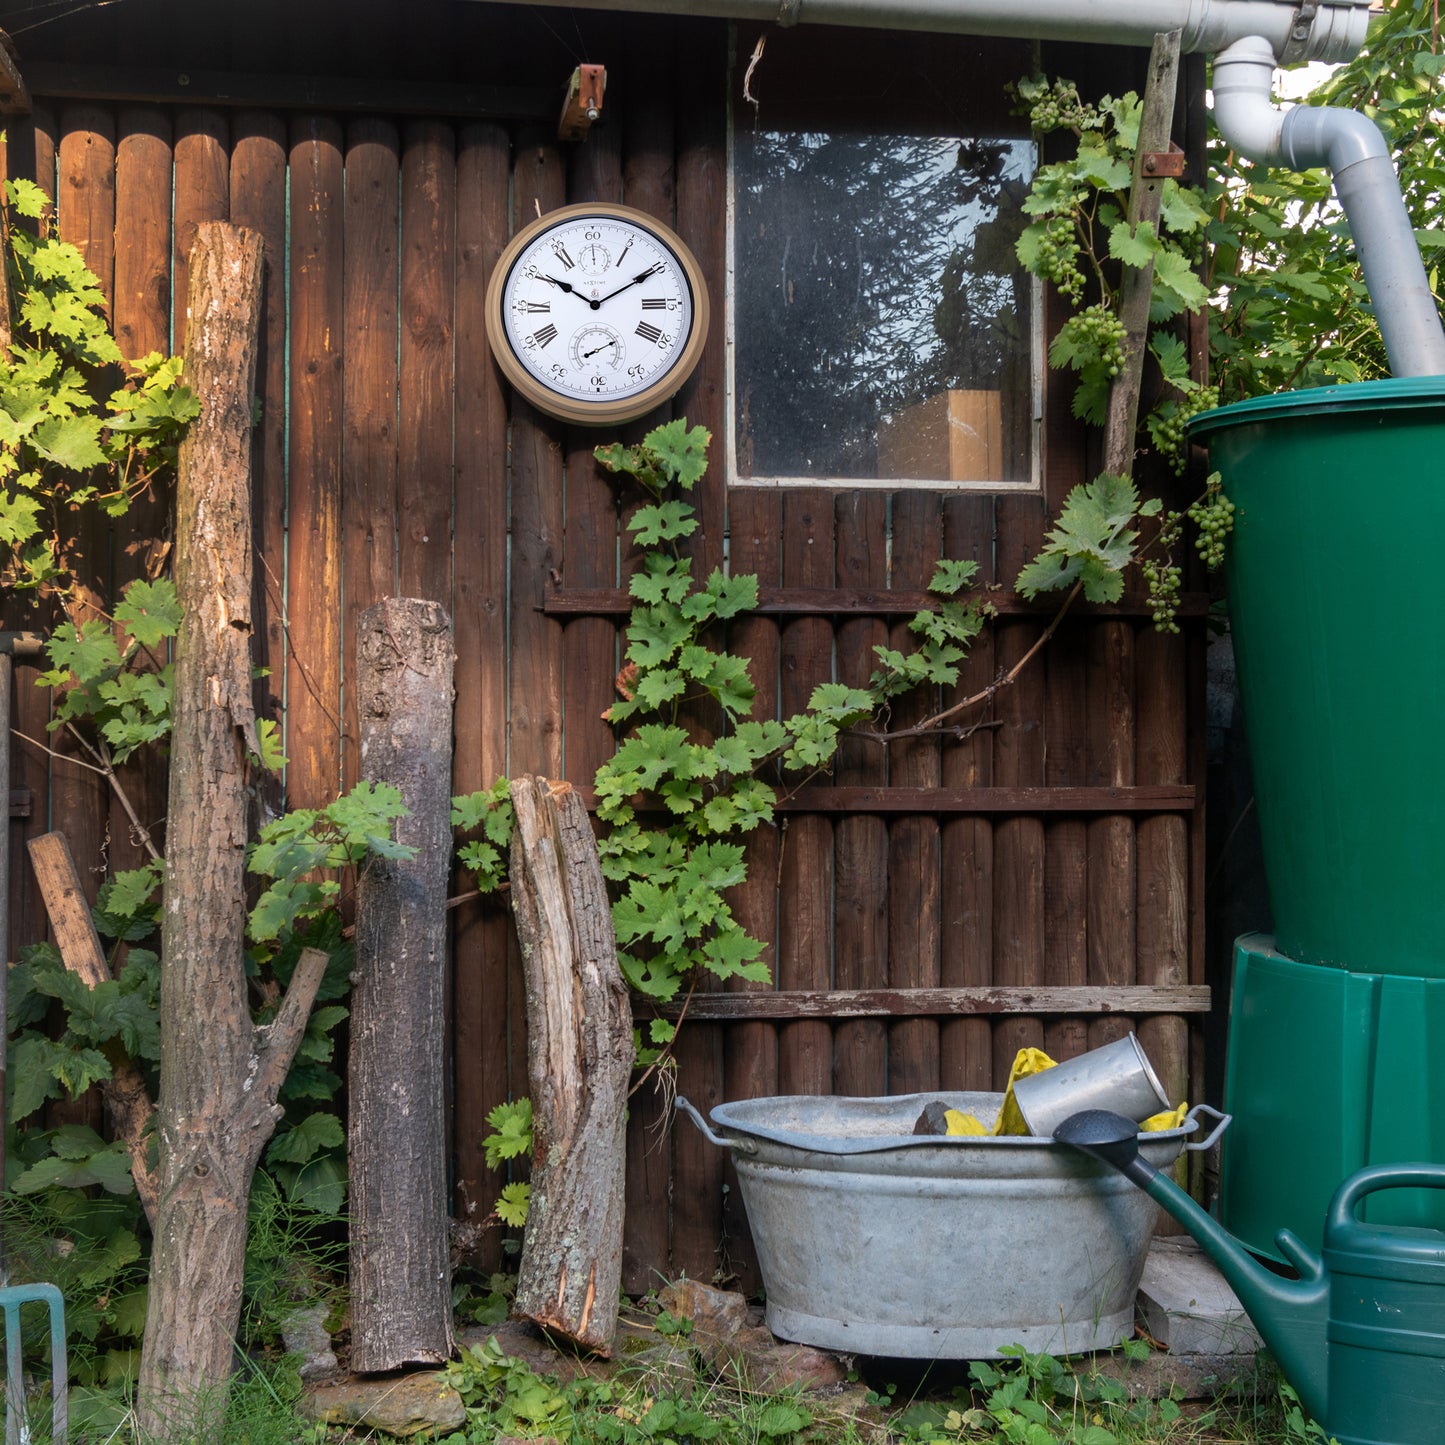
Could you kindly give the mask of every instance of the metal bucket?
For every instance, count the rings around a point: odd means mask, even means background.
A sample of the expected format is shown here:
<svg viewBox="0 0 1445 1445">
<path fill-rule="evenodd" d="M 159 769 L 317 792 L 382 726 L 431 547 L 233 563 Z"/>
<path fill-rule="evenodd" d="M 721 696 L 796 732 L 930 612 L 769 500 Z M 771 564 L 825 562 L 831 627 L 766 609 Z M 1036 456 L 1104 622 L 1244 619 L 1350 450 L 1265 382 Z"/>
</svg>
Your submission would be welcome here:
<svg viewBox="0 0 1445 1445">
<path fill-rule="evenodd" d="M 711 1141 L 732 1150 L 765 1288 L 767 1327 L 782 1338 L 861 1355 L 927 1359 L 997 1359 L 1006 1345 L 1063 1356 L 1116 1346 L 1133 1332 L 1134 1299 L 1157 1214 L 1156 1204 L 1120 1174 L 1047 1138 L 914 1136 L 910 1131 L 926 1105 L 935 1100 L 988 1121 L 999 1113 L 1001 1093 L 947 1092 L 872 1098 L 801 1096 L 766 1098 L 721 1105 L 710 1112 L 716 1133 L 682 1097 L 676 1101 Z M 1158 1168 L 1168 1168 L 1184 1148 L 1207 1148 L 1228 1119 L 1200 1104 L 1179 1128 L 1141 1136 L 1141 1154 Z M 1186 1144 L 1202 1112 L 1219 1122 L 1208 1139 Z"/>
</svg>

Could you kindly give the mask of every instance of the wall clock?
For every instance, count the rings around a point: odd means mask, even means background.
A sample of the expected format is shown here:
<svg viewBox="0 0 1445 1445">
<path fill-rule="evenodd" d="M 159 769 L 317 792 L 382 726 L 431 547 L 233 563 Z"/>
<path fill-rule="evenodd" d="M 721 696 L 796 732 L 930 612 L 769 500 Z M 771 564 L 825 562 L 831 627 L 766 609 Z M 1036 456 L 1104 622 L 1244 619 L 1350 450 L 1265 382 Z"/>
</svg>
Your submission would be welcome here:
<svg viewBox="0 0 1445 1445">
<path fill-rule="evenodd" d="M 694 256 L 672 231 L 644 213 L 618 205 L 585 202 L 550 212 L 518 233 L 502 253 L 487 289 L 486 320 L 492 350 L 506 377 L 529 402 L 550 415 L 582 424 L 611 424 L 637 418 L 674 394 L 694 369 L 707 336 L 709 309 L 706 287 Z"/>
</svg>

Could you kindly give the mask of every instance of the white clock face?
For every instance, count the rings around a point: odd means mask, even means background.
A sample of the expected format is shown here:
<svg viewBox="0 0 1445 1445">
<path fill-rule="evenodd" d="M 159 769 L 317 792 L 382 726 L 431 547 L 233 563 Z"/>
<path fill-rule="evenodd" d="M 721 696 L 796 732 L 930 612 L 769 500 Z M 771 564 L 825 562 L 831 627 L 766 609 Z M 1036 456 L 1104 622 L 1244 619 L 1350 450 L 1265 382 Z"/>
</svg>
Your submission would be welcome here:
<svg viewBox="0 0 1445 1445">
<path fill-rule="evenodd" d="M 498 351 L 506 372 L 519 368 L 543 393 L 542 404 L 571 419 L 612 418 L 640 400 L 650 405 L 681 383 L 697 357 L 707 302 L 698 295 L 682 255 L 639 214 L 620 208 L 589 209 L 569 206 L 524 234 L 515 256 L 505 257 L 492 304 L 505 341 Z"/>
</svg>

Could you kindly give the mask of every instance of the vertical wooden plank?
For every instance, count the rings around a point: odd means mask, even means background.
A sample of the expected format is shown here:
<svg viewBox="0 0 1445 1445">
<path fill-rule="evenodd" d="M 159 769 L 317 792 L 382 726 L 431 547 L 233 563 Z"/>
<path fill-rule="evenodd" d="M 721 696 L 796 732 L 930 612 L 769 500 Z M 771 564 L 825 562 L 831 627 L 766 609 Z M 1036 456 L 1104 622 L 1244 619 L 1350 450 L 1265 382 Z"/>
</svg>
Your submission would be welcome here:
<svg viewBox="0 0 1445 1445">
<path fill-rule="evenodd" d="M 346 129 L 343 266 L 342 398 L 341 519 L 344 607 L 341 641 L 344 677 L 354 674 L 358 620 L 362 611 L 387 597 L 406 594 L 397 587 L 397 447 L 412 445 L 398 424 L 399 142 L 396 126 L 390 120 L 367 117 L 351 121 Z M 354 686 L 343 688 L 342 779 L 346 787 L 360 778 L 360 730 Z"/>
<path fill-rule="evenodd" d="M 455 563 L 453 613 L 457 655 L 454 676 L 457 718 L 453 786 L 458 794 L 486 787 L 506 771 L 507 660 L 506 655 L 507 539 L 506 399 L 486 338 L 483 305 L 487 281 L 509 234 L 509 138 L 496 123 L 473 123 L 459 130 L 457 156 Z M 454 910 L 453 971 L 453 1129 L 457 1216 L 480 1221 L 490 1212 L 502 1182 L 487 1166 L 482 1145 L 488 1110 L 508 1099 L 508 912 L 503 904 L 471 902 Z M 500 1240 L 492 1230 L 481 1240 L 479 1264 L 492 1268 L 501 1261 Z"/>
<path fill-rule="evenodd" d="M 945 819 L 940 830 L 941 906 L 940 983 L 948 987 L 987 985 L 992 980 L 993 824 L 987 817 Z M 992 1089 L 992 1027 L 987 1017 L 945 1020 L 940 1027 L 940 1088 L 986 1090 Z M 993 581 L 994 499 L 956 496 L 944 502 L 944 546 L 946 556 L 977 561 L 979 587 Z M 993 729 L 982 725 L 959 740 L 945 740 L 942 751 L 943 782 L 946 787 L 990 786 L 993 776 Z M 961 669 L 953 700 L 980 692 L 994 677 L 994 629 L 989 625 L 975 641 Z M 952 720 L 965 729 L 990 721 L 991 711 L 976 707 Z"/>
<path fill-rule="evenodd" d="M 54 827 L 68 834 L 88 899 L 92 903 L 106 874 L 112 843 L 108 812 L 112 802 L 107 784 L 80 762 L 85 752 L 64 730 L 46 738 L 46 712 L 39 707 L 29 660 L 15 670 L 11 696 L 21 693 L 11 725 L 48 742 L 59 756 L 52 759 L 49 806 Z M 92 236 L 104 226 L 105 195 L 88 168 L 107 159 L 104 131 L 95 147 L 83 146 L 81 134 L 70 127 L 85 122 L 85 116 L 53 115 L 41 105 L 32 114 L 28 141 L 33 142 L 34 178 L 56 206 L 51 223 L 64 240 L 94 240 L 93 252 L 104 267 L 108 249 L 102 236 Z M 50 625 L 67 618 L 78 624 L 108 612 L 112 575 L 109 530 L 102 517 L 85 517 L 77 530 L 74 572 L 79 593 L 63 618 L 58 609 L 48 614 Z M 45 1119 L 51 1127 L 82 1123 L 97 1130 L 103 1127 L 100 1091 L 92 1088 L 72 1099 L 65 1095 L 46 1104 Z M 35 926 L 25 939 L 31 943 L 45 937 L 50 923 L 43 907 L 32 915 Z M 19 860 L 33 879 L 26 850 L 19 850 Z M 42 793 L 34 799 L 43 816 L 46 801 Z M 22 617 L 20 626 L 35 626 L 31 617 Z M 78 171 L 81 184 L 68 184 Z"/>
<path fill-rule="evenodd" d="M 0 885 L 9 887 L 10 938 L 0 940 L 6 948 L 6 960 L 15 960 L 19 946 L 44 940 L 49 927 L 48 914 L 29 859 L 27 841 L 51 829 L 52 763 L 40 747 L 15 736 L 10 744 L 11 774 L 4 785 L 30 789 L 33 810 L 29 819 L 10 821 L 7 806 L 5 826 L 10 830 L 9 876 Z M 28 117 L 9 117 L 0 138 L 4 178 L 34 180 L 50 196 L 57 194 L 55 119 L 45 105 L 39 103 Z M 37 674 L 49 666 L 46 657 L 14 659 L 9 722 L 16 733 L 55 748 L 60 739 L 48 734 L 50 692 L 35 685 Z M 49 631 L 61 617 L 53 605 L 31 608 L 28 598 L 0 597 L 0 613 L 5 629 Z M 86 161 L 86 190 L 104 168 L 102 156 Z M 78 780 L 83 771 L 74 765 L 61 763 L 56 768 Z M 91 783 L 91 808 L 96 811 L 106 805 Z M 68 821 L 57 811 L 54 826 L 63 829 Z M 87 198 L 84 210 L 94 210 L 94 198 Z M 102 134 L 98 116 L 92 134 Z"/>
<path fill-rule="evenodd" d="M 763 586 L 781 584 L 781 499 L 776 492 L 737 491 L 728 501 L 732 575 L 755 575 Z M 735 917 L 750 934 L 765 944 L 762 957 L 775 981 L 777 973 L 779 827 L 775 824 L 758 828 L 747 840 L 748 879 L 729 896 Z M 772 1023 L 757 1021 L 732 1026 L 725 1037 L 724 1096 L 728 1101 L 777 1095 L 779 1091 L 778 1030 Z M 779 629 L 773 619 L 755 616 L 737 620 L 728 633 L 729 650 L 748 659 L 750 675 L 757 689 L 751 716 L 758 720 L 778 717 Z M 729 1261 L 737 1288 L 751 1294 L 761 1287 L 761 1276 L 741 1200 L 731 1154 L 726 1160 L 724 1225 L 729 1246 Z M 765 989 L 771 986 L 731 980 L 730 989 Z M 719 444 L 715 442 L 716 466 L 722 466 Z"/>
<path fill-rule="evenodd" d="M 679 91 L 677 117 L 676 230 L 695 255 L 708 285 L 713 307 L 709 337 L 698 366 L 674 399 L 674 414 L 686 416 L 692 424 L 704 424 L 719 442 L 724 424 L 725 329 L 722 311 L 725 302 L 727 177 L 726 105 L 727 25 L 716 20 L 684 20 L 676 24 L 677 53 L 687 56 L 686 86 Z M 722 564 L 727 498 L 722 466 L 716 465 L 696 488 L 694 499 L 702 523 L 691 541 L 697 577 L 703 577 Z"/>
<path fill-rule="evenodd" d="M 1006 985 L 1026 984 L 1043 978 L 1046 943 L 1044 906 L 1045 840 L 1043 823 L 1038 817 L 1018 816 L 998 819 L 994 825 L 993 918 L 995 931 L 993 982 Z M 1001 726 L 995 731 L 993 753 L 995 786 L 1041 785 L 1045 782 L 1044 711 L 1045 691 L 1042 669 L 1035 662 L 1026 667 L 1014 685 L 1003 690 L 995 701 L 995 715 Z M 1007 588 L 1014 585 L 1021 567 L 1036 554 L 1044 529 L 1044 511 L 1040 498 L 1005 496 L 997 500 L 999 582 Z M 995 1088 L 1002 1088 L 1018 1048 L 1043 1046 L 1043 1029 L 1039 1019 L 1019 1015 L 998 1020 L 993 1030 Z M 1010 620 L 996 625 L 996 658 L 1000 673 L 1011 669 L 1037 640 L 1041 624 L 1029 619 Z"/>
<path fill-rule="evenodd" d="M 56 221 L 61 237 L 79 248 L 107 294 L 113 297 L 115 216 L 114 129 L 112 117 L 94 107 L 68 107 L 60 114 L 58 144 L 51 123 L 36 114 L 37 167 L 44 169 L 39 181 L 56 200 Z M 13 725 L 47 741 L 60 755 L 52 766 L 55 826 L 65 832 L 91 902 L 105 876 L 114 827 L 127 838 L 130 824 L 117 804 L 118 824 L 110 820 L 112 798 L 104 779 L 81 765 L 79 747 L 64 728 L 46 739 L 44 716 L 28 686 L 34 679 L 26 667 L 15 669 L 27 692 Z M 112 541 L 109 521 L 93 506 L 78 514 L 75 541 L 76 601 L 68 610 L 75 624 L 107 614 L 113 602 Z M 148 520 L 151 510 L 141 503 L 139 511 Z M 44 794 L 34 800 L 43 815 Z"/>
<path fill-rule="evenodd" d="M 835 910 L 834 987 L 851 989 L 879 988 L 888 986 L 889 848 L 887 822 L 875 813 L 839 817 L 834 826 Z M 835 501 L 835 571 L 838 586 L 883 589 L 888 583 L 887 534 L 888 495 L 874 490 L 840 494 Z M 833 1032 L 833 1093 L 873 1098 L 887 1093 L 888 1026 L 881 1018 L 841 1022 Z M 888 625 L 876 617 L 844 620 L 836 630 L 838 680 L 852 686 L 865 687 L 877 661 L 873 648 L 888 643 Z M 860 739 L 845 739 L 840 746 L 834 771 L 839 786 L 879 786 L 887 783 L 888 751 L 882 744 Z"/>
<path fill-rule="evenodd" d="M 675 99 L 667 77 L 673 76 L 673 25 L 653 17 L 627 21 L 627 39 L 618 83 L 621 89 L 623 201 L 670 224 L 675 220 Z M 666 1100 L 663 1091 L 649 1081 L 633 1095 L 628 1124 L 627 1199 L 624 1236 L 623 1287 L 632 1293 L 644 1293 L 656 1286 L 658 1270 L 666 1271 L 670 1245 L 670 1193 L 674 1124 L 665 1117 Z M 671 416 L 666 405 L 628 430 L 629 440 L 639 440 L 650 426 Z M 623 534 L 623 576 L 632 571 L 631 537 Z"/>
<path fill-rule="evenodd" d="M 780 989 L 828 989 L 831 985 L 833 889 L 833 824 L 827 815 L 791 814 L 780 842 L 778 980 Z M 832 494 L 822 490 L 798 489 L 784 495 L 782 510 L 782 563 L 785 587 L 826 588 L 834 581 L 834 527 Z M 779 702 L 784 717 L 805 708 L 815 686 L 831 679 L 833 638 L 827 618 L 807 617 L 787 623 L 781 633 Z M 831 1027 L 823 1020 L 803 1020 L 784 1024 L 779 1031 L 779 1088 L 783 1094 L 823 1094 L 829 1091 L 832 1075 Z"/>
<path fill-rule="evenodd" d="M 936 987 L 940 979 L 940 835 L 937 817 L 914 816 L 895 818 L 888 830 L 889 983 L 895 988 Z M 942 503 L 936 493 L 912 491 L 894 494 L 892 506 L 893 539 L 892 586 L 902 588 L 925 588 L 942 551 Z M 889 1093 L 910 1093 L 939 1088 L 939 1023 L 934 1019 L 904 1019 L 889 1027 Z M 941 780 L 940 744 L 936 733 L 889 744 L 889 781 L 892 786 L 937 787 Z M 891 713 L 895 727 L 920 722 L 938 710 L 938 691 L 926 687 L 900 699 Z M 891 627 L 890 645 L 899 650 L 911 649 L 916 642 L 904 621 Z"/>
<path fill-rule="evenodd" d="M 1137 829 L 1137 982 L 1159 985 L 1189 982 L 1189 820 L 1182 816 L 1162 815 L 1140 819 Z M 1136 639 L 1138 730 L 1136 782 L 1149 784 L 1183 782 L 1187 765 L 1187 642 L 1143 626 Z M 1139 1022 L 1139 1040 L 1173 1102 L 1185 1097 L 1189 1087 L 1188 1029 L 1179 1016 L 1157 1016 Z"/>
<path fill-rule="evenodd" d="M 564 635 L 565 715 L 565 776 L 589 787 L 599 766 L 616 751 L 613 730 L 602 716 L 616 696 L 617 630 L 612 618 L 580 618 L 567 624 Z M 572 427 L 567 434 L 563 579 L 567 587 L 611 587 L 618 584 L 618 493 L 593 456 L 595 445 L 612 439 L 613 433 Z M 592 133 L 584 144 L 573 147 L 569 160 L 568 202 L 615 201 L 622 188 L 620 137 L 615 127 Z"/>
<path fill-rule="evenodd" d="M 725 93 L 727 26 L 719 21 L 680 21 L 676 28 L 677 51 L 687 56 L 686 85 L 677 88 L 676 229 L 697 258 L 716 306 L 723 298 L 726 190 Z M 686 1127 L 674 1134 L 672 1269 L 700 1278 L 713 1277 L 722 1235 L 724 1156 L 695 1130 Z M 681 1031 L 676 1049 L 679 1089 L 701 1108 L 721 1100 L 724 1078 L 724 1031 L 720 1026 L 692 1024 Z M 715 316 L 700 363 L 673 403 L 673 412 L 707 428 L 715 439 L 721 439 L 723 423 L 723 327 Z M 721 465 L 713 464 L 692 495 L 701 524 L 690 541 L 695 577 L 704 578 L 723 563 L 727 489 Z"/>
<path fill-rule="evenodd" d="M 1082 817 L 1052 819 L 1046 826 L 1045 849 L 1046 983 L 1077 986 L 1088 982 L 1087 914 L 1088 827 Z M 1051 787 L 1085 783 L 1089 777 L 1087 717 L 1088 701 L 1084 626 L 1066 621 L 1055 636 L 1042 662 L 1045 675 L 1046 780 Z M 1088 1048 L 1087 1025 L 1082 1018 L 1049 1019 L 1044 1028 L 1044 1049 L 1057 1060 L 1073 1057 Z"/>
<path fill-rule="evenodd" d="M 563 561 L 563 485 L 562 428 L 515 395 L 512 400 L 511 545 L 509 585 L 509 773 L 513 778 L 533 774 L 560 777 L 562 769 L 562 626 L 542 611 L 546 590 Z M 519 230 L 540 214 L 559 208 L 565 201 L 563 160 L 554 136 L 548 127 L 530 126 L 518 133 L 513 162 L 513 230 Z M 520 959 L 514 935 L 509 934 L 507 989 L 508 1093 L 515 1098 L 528 1093 L 525 996 Z"/>
<path fill-rule="evenodd" d="M 168 350 L 173 296 L 171 227 L 173 177 L 169 124 L 161 113 L 147 108 L 120 111 L 116 157 L 115 232 L 120 241 L 115 254 L 114 331 L 123 355 L 133 359 Z M 161 484 L 133 502 L 113 548 L 112 597 L 117 599 L 131 579 L 155 577 L 165 570 L 172 522 L 172 499 L 169 485 Z M 165 762 L 160 756 L 140 752 L 121 771 L 121 780 L 142 822 L 155 829 L 163 820 L 167 804 Z M 112 801 L 109 816 L 111 866 L 117 869 L 136 867 L 146 856 L 119 801 Z"/>
<path fill-rule="evenodd" d="M 440 121 L 409 121 L 403 129 L 402 185 L 399 467 L 398 478 L 398 575 L 402 595 L 443 601 L 450 596 L 452 497 L 451 405 L 453 381 L 453 279 L 456 223 L 454 138 L 450 126 Z"/>
<path fill-rule="evenodd" d="M 106 295 L 109 311 L 114 292 L 115 237 L 115 119 L 111 109 L 100 106 L 67 106 L 61 111 L 56 200 L 62 237 L 76 246 Z"/>
<path fill-rule="evenodd" d="M 340 124 L 328 116 L 299 116 L 291 122 L 290 187 L 290 413 L 287 602 L 290 641 L 286 671 L 286 791 L 288 806 L 321 806 L 333 799 L 340 785 L 341 627 L 341 504 L 340 491 L 343 384 L 343 139 Z"/>
<path fill-rule="evenodd" d="M 1127 816 L 1113 815 L 1088 822 L 1088 953 L 1089 983 L 1101 986 L 1134 983 L 1135 937 L 1135 874 L 1134 821 Z M 1134 688 L 1133 627 L 1128 622 L 1108 621 L 1091 624 L 1087 632 L 1090 783 L 1125 786 L 1134 782 Z M 1133 1021 L 1113 1015 L 1089 1020 L 1089 1045 L 1094 1048 L 1126 1035 Z"/>
<path fill-rule="evenodd" d="M 116 250 L 114 311 L 116 340 L 126 358 L 139 358 L 153 351 L 165 351 L 169 345 L 172 301 L 171 264 L 172 168 L 171 125 L 164 111 L 148 107 L 124 107 L 119 113 L 116 165 L 116 233 L 125 242 Z"/>
<path fill-rule="evenodd" d="M 281 719 L 286 650 L 283 627 L 286 485 L 286 361 L 287 305 L 286 285 L 287 137 L 285 121 L 265 112 L 243 111 L 234 116 L 230 184 L 231 219 L 258 232 L 264 241 L 263 310 L 258 346 L 256 382 L 262 409 L 252 442 L 252 487 L 254 572 L 252 659 L 264 673 L 256 682 L 255 703 L 258 717 Z M 267 807 L 279 812 L 283 790 L 281 777 L 269 775 L 260 782 Z"/>
<path fill-rule="evenodd" d="M 229 121 L 223 112 L 203 108 L 182 107 L 177 114 L 174 145 L 175 197 L 173 220 L 172 352 L 182 352 L 187 328 L 186 301 L 188 294 L 189 259 L 198 224 L 208 220 L 229 220 Z"/>
</svg>

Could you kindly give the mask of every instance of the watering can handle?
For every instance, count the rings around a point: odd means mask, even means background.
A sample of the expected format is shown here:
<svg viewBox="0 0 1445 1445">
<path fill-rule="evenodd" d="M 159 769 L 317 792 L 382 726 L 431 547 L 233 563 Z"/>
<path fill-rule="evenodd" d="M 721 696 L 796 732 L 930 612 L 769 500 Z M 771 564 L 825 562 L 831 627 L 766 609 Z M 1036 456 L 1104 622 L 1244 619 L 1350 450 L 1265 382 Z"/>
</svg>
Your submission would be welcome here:
<svg viewBox="0 0 1445 1445">
<path fill-rule="evenodd" d="M 1210 1115 L 1215 1122 L 1213 1127 L 1204 1139 L 1185 1143 L 1184 1148 L 1189 1151 L 1201 1151 L 1209 1149 L 1217 1142 L 1232 1121 L 1232 1115 L 1220 1111 L 1204 1103 L 1193 1105 L 1186 1116 L 1186 1120 L 1192 1127 L 1198 1129 L 1200 1122 L 1198 1115 L 1203 1114 Z"/>
<path fill-rule="evenodd" d="M 734 1149 L 741 1153 L 750 1154 L 756 1153 L 756 1145 L 753 1141 L 745 1139 L 732 1139 L 716 1134 L 695 1107 L 681 1095 L 676 1095 L 674 1102 L 675 1110 L 686 1113 L 709 1142 L 724 1148 Z"/>
<path fill-rule="evenodd" d="M 1336 1192 L 1329 1209 L 1326 1229 L 1347 1226 L 1354 1221 L 1359 1205 L 1368 1194 L 1385 1189 L 1408 1187 L 1445 1189 L 1445 1164 L 1426 1162 L 1378 1165 L 1362 1169 L 1345 1181 Z"/>
</svg>

